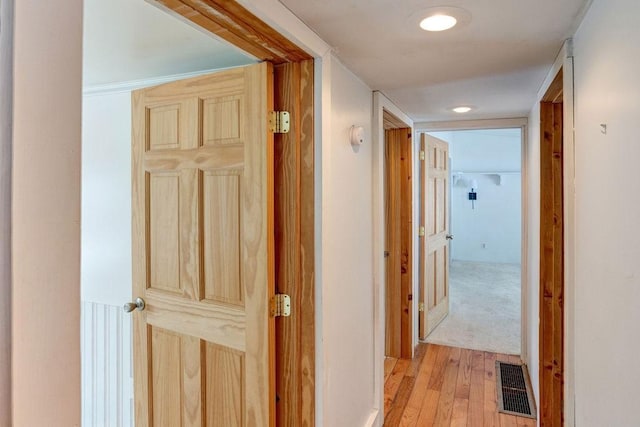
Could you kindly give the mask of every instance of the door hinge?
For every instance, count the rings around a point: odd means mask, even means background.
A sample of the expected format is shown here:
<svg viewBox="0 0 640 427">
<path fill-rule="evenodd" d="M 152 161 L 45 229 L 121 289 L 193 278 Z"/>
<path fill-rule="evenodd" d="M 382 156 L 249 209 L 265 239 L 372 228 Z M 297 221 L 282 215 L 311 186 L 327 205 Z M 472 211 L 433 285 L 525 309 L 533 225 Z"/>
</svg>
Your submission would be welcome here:
<svg viewBox="0 0 640 427">
<path fill-rule="evenodd" d="M 424 161 L 426 157 L 425 151 L 423 150 L 421 150 L 419 154 L 419 157 L 421 161 Z"/>
<path fill-rule="evenodd" d="M 290 113 L 287 111 L 270 111 L 268 114 L 268 123 L 269 131 L 273 133 L 288 133 L 290 130 Z"/>
<path fill-rule="evenodd" d="M 420 302 L 418 305 L 418 311 L 420 312 L 424 312 L 425 306 L 423 302 Z"/>
<path fill-rule="evenodd" d="M 419 229 L 419 237 L 424 237 L 425 235 L 425 228 L 424 226 L 420 226 Z"/>
<path fill-rule="evenodd" d="M 286 317 L 290 316 L 291 312 L 291 305 L 290 296 L 285 294 L 277 294 L 272 297 L 270 307 L 270 312 L 272 317 Z"/>
</svg>

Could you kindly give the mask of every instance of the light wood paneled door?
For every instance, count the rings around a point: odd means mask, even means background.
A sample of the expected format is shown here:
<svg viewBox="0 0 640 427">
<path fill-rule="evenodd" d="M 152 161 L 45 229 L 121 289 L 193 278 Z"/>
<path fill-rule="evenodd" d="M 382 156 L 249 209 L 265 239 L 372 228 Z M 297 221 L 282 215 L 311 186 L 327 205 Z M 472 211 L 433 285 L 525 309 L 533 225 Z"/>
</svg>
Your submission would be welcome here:
<svg viewBox="0 0 640 427">
<path fill-rule="evenodd" d="M 420 314 L 420 338 L 425 339 L 447 315 L 449 311 L 449 205 L 449 148 L 447 143 L 429 135 L 422 134 L 421 143 L 425 150 L 425 158 L 423 165 L 425 172 L 422 184 L 424 197 L 425 236 L 421 241 L 423 247 L 421 252 L 425 258 L 422 262 L 424 266 L 424 277 L 421 281 L 421 288 L 420 296 L 424 309 Z"/>
<path fill-rule="evenodd" d="M 275 410 L 273 355 L 274 322 L 269 313 L 269 300 L 274 291 L 273 182 L 273 136 L 267 130 L 267 112 L 273 108 L 273 68 L 268 62 L 136 91 L 133 95 L 133 296 L 145 298 L 146 309 L 134 312 L 134 373 L 136 426 L 273 426 Z"/>
</svg>

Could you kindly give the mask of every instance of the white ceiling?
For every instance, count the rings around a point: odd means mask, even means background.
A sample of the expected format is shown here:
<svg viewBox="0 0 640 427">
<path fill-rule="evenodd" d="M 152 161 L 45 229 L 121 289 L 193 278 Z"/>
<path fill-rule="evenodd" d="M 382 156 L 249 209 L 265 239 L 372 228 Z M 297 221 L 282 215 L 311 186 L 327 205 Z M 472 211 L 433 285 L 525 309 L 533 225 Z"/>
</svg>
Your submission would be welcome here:
<svg viewBox="0 0 640 427">
<path fill-rule="evenodd" d="M 444 0 L 351 0 L 280 0 L 331 45 L 340 59 L 373 89 L 382 91 L 415 121 L 518 117 L 525 116 L 535 101 L 535 96 L 564 39 L 572 34 L 589 0 Z M 256 60 L 237 49 L 141 0 L 84 0 L 84 87 L 248 64 Z M 427 33 L 417 27 L 417 13 L 423 9 L 442 5 L 464 8 L 472 14 L 471 22 L 459 28 L 440 33 Z M 478 107 L 466 115 L 453 114 L 448 108 L 463 104 Z"/>
<path fill-rule="evenodd" d="M 416 121 L 519 117 L 526 116 L 535 101 L 535 96 L 565 39 L 573 34 L 589 0 L 298 0 L 279 0 L 331 45 L 342 62 L 359 76 L 374 90 L 380 90 Z M 463 8 L 472 14 L 471 23 L 440 33 L 428 33 L 418 28 L 415 12 L 434 6 L 449 6 Z M 460 104 L 477 106 L 476 110 L 464 115 L 451 112 L 447 109 Z"/>
<path fill-rule="evenodd" d="M 155 7 L 142 0 L 84 0 L 84 30 L 83 51 L 84 55 L 83 82 L 85 88 L 97 85 L 137 80 L 247 64 L 256 61 L 238 49 L 207 34 Z"/>
</svg>

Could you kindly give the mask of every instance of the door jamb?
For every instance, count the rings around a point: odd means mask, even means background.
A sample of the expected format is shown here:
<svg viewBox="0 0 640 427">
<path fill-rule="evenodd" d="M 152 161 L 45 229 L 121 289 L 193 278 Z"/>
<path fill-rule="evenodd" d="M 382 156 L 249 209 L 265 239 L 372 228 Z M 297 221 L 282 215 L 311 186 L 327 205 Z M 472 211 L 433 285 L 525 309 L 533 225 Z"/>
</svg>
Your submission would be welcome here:
<svg viewBox="0 0 640 427">
<path fill-rule="evenodd" d="M 385 332 L 385 288 L 384 247 L 385 243 L 384 178 L 384 160 L 385 134 L 383 117 L 385 109 L 406 124 L 411 130 L 413 139 L 415 142 L 415 132 L 413 120 L 403 112 L 381 92 L 375 91 L 373 95 L 373 122 L 372 126 L 373 174 L 373 240 L 374 290 L 373 296 L 374 320 L 374 411 L 371 418 L 375 421 L 370 425 L 381 425 L 384 417 L 384 382 Z M 418 275 L 418 211 L 414 203 L 412 215 L 413 221 L 413 240 L 412 285 L 413 295 L 417 295 L 418 287 L 417 281 Z M 413 144 L 413 156 L 412 175 L 417 176 L 418 171 L 419 154 L 416 150 L 417 145 Z M 417 316 L 414 316 L 412 331 L 413 340 L 412 347 L 417 346 Z M 417 200 L 419 193 L 414 184 L 412 194 L 413 200 Z M 413 298 L 413 312 L 418 313 L 417 298 Z"/>
<path fill-rule="evenodd" d="M 561 244 L 557 246 L 557 236 L 553 234 L 557 225 L 555 219 L 557 212 L 556 199 L 554 194 L 558 181 L 564 192 L 564 170 L 556 171 L 557 165 L 554 161 L 556 144 L 559 144 L 562 165 L 564 154 L 564 140 L 563 136 L 558 140 L 556 132 L 556 116 L 558 102 L 564 110 L 563 95 L 563 69 L 561 67 L 540 103 L 540 200 L 540 294 L 539 314 L 540 318 L 539 337 L 539 383 L 540 397 L 538 407 L 540 412 L 538 419 L 541 425 L 547 420 L 551 425 L 564 418 L 564 408 L 558 408 L 555 404 L 558 397 L 555 391 L 557 378 L 555 371 L 560 364 L 561 381 L 564 381 L 564 299 L 562 295 L 564 289 L 564 193 L 561 195 L 562 226 Z M 560 295 L 557 295 L 558 285 L 555 271 L 558 251 L 560 255 L 562 278 Z M 546 232 L 551 232 L 551 242 L 553 253 L 551 257 L 545 254 L 549 240 L 545 240 Z M 555 314 L 561 309 L 562 319 L 560 337 L 558 334 Z M 558 339 L 563 350 L 559 355 L 561 360 L 556 359 Z M 545 361 L 548 356 L 554 361 L 547 366 L 553 371 L 547 372 Z M 551 274 L 551 280 L 547 282 L 543 276 L 544 271 Z M 543 393 L 548 388 L 552 389 L 551 396 L 547 396 Z M 542 409 L 547 408 L 546 403 L 551 405 L 550 411 L 542 413 Z M 560 123 L 564 128 L 564 118 L 560 117 Z M 563 391 L 559 400 L 563 401 L 564 389 Z M 545 306 L 549 308 L 551 313 L 545 311 Z M 547 305 L 545 298 L 551 299 Z M 543 147 L 543 143 L 551 146 Z M 548 167 L 547 174 L 543 173 Z M 565 129 L 561 129 L 562 135 Z M 546 294 L 550 289 L 550 295 Z M 558 301 L 561 306 L 557 306 Z"/>
<path fill-rule="evenodd" d="M 564 408 L 565 426 L 570 427 L 575 426 L 575 351 L 574 347 L 575 337 L 575 214 L 575 138 L 574 125 L 575 121 L 574 106 L 574 70 L 573 39 L 566 39 L 538 94 L 534 108 L 539 108 L 539 104 L 553 82 L 560 69 L 563 68 L 563 139 L 564 227 L 564 335 Z"/>
<path fill-rule="evenodd" d="M 413 330 L 414 305 L 413 300 L 413 248 L 415 239 L 413 231 L 413 210 L 418 204 L 413 202 L 414 188 L 412 184 L 414 145 L 411 130 L 407 125 L 399 120 L 386 120 L 392 115 L 385 110 L 383 114 L 384 123 L 391 122 L 385 132 L 385 163 L 385 227 L 388 222 L 393 230 L 385 228 L 385 252 L 385 265 L 385 309 L 389 309 L 385 314 L 386 356 L 401 358 L 413 358 L 414 347 Z M 402 267 L 405 249 L 410 252 L 407 260 L 409 277 L 406 277 Z M 396 286 L 391 286 L 388 280 L 393 270 L 388 270 L 392 265 L 396 267 Z M 395 288 L 396 299 L 392 301 L 388 292 Z M 389 190 L 392 183 L 396 185 L 397 194 L 392 194 Z M 407 215 L 411 220 L 411 228 L 406 228 Z M 389 331 L 397 339 L 393 342 L 389 340 Z M 397 237 L 395 244 L 387 239 L 393 236 Z M 408 156 L 409 163 L 405 163 L 404 156 Z M 393 209 L 396 215 L 390 214 Z M 390 217 L 396 220 L 390 222 Z"/>
</svg>

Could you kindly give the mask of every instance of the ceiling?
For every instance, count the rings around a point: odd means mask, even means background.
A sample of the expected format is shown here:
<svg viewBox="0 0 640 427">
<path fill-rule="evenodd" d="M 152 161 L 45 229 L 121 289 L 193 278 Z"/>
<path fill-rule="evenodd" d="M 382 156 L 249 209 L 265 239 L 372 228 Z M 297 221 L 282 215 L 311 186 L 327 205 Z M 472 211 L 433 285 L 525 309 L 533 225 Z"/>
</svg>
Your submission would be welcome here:
<svg viewBox="0 0 640 427">
<path fill-rule="evenodd" d="M 546 75 L 565 39 L 572 35 L 584 13 L 588 0 L 482 0 L 279 0 L 332 46 L 342 62 L 365 81 L 372 89 L 381 91 L 416 121 L 428 121 L 518 117 L 527 116 Z M 448 6 L 462 8 L 471 13 L 471 22 L 440 33 L 427 33 L 418 27 L 418 12 L 433 6 Z M 471 105 L 477 108 L 463 116 L 448 110 L 457 105 Z"/>
<path fill-rule="evenodd" d="M 248 56 L 238 49 L 201 31 L 142 0 L 84 0 L 83 72 L 83 84 L 85 88 L 105 84 L 126 82 L 164 76 L 243 65 L 255 62 L 254 58 Z"/>
<path fill-rule="evenodd" d="M 527 115 L 539 89 L 564 40 L 574 32 L 589 0 L 538 0 L 534 1 L 488 0 L 404 0 L 279 0 L 330 44 L 341 61 L 365 81 L 372 89 L 382 91 L 415 121 L 428 121 L 520 117 Z M 84 87 L 89 87 L 248 64 L 256 60 L 238 49 L 141 0 L 84 0 Z M 471 21 L 452 30 L 439 33 L 428 33 L 418 28 L 420 10 L 441 5 L 463 8 L 471 14 Z M 462 115 L 451 112 L 450 108 L 459 104 L 477 107 L 469 113 Z"/>
</svg>

